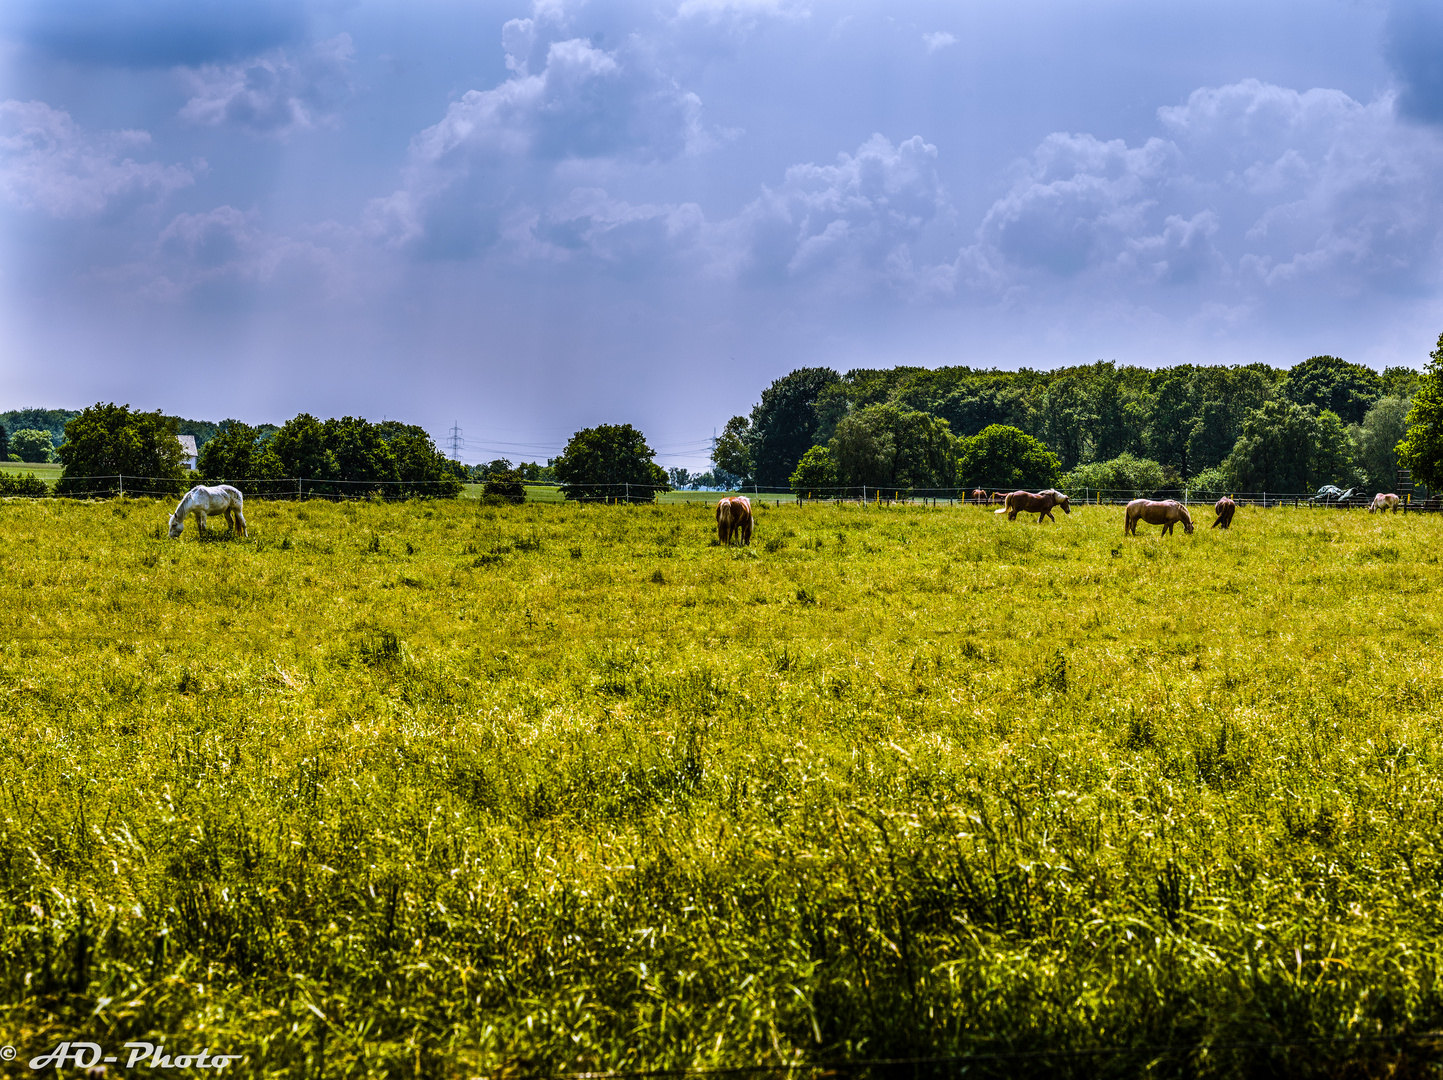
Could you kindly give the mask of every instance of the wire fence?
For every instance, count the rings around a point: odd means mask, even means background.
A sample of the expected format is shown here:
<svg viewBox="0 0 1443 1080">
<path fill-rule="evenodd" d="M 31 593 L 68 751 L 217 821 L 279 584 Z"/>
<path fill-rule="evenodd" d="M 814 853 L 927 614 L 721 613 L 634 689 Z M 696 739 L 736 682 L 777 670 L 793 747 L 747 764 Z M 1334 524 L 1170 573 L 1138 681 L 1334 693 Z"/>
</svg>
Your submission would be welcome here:
<svg viewBox="0 0 1443 1080">
<path fill-rule="evenodd" d="M 723 497 L 734 494 L 792 502 L 873 505 L 1000 505 L 1011 488 L 988 485 L 936 488 L 862 484 L 805 487 L 748 484 L 729 491 L 689 491 L 662 485 L 618 481 L 581 484 L 525 483 L 533 496 L 537 489 L 547 490 L 568 501 L 600 505 L 650 503 L 668 493 Z M 245 497 L 266 500 L 322 499 L 332 501 L 396 500 L 460 495 L 466 485 L 481 486 L 451 477 L 427 480 L 346 480 L 290 477 L 236 482 Z M 1227 495 L 1239 506 L 1353 509 L 1371 507 L 1373 497 L 1359 496 L 1343 499 L 1306 492 L 1232 491 L 1183 487 L 1156 489 L 1065 487 L 1059 489 L 1075 505 L 1116 506 L 1140 498 L 1177 500 L 1187 505 L 1212 504 Z M 0 474 L 0 497 L 41 498 L 53 495 L 76 498 L 178 498 L 187 483 L 173 478 L 115 474 L 61 478 L 62 490 L 53 492 L 44 479 Z M 1407 492 L 1396 507 L 1399 512 L 1439 511 L 1439 497 L 1417 498 Z"/>
</svg>

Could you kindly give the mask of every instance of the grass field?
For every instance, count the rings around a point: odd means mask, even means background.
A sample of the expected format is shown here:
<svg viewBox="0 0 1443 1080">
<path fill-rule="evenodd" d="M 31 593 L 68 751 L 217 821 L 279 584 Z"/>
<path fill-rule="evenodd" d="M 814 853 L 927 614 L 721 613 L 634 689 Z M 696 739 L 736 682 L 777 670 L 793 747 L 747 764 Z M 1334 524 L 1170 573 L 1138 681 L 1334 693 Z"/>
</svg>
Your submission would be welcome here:
<svg viewBox="0 0 1443 1080">
<path fill-rule="evenodd" d="M 243 1075 L 280 1077 L 536 1075 L 587 1069 L 674 1068 L 980 1054 L 966 1065 L 857 1069 L 887 1076 L 1414 1076 L 1443 1060 L 1427 1033 L 1443 1027 L 1443 776 L 1439 742 L 1440 518 L 1243 508 L 1232 531 L 1123 538 L 1121 509 L 1086 508 L 1042 526 L 969 508 L 764 507 L 751 550 L 717 548 L 705 506 L 251 503 L 251 539 L 164 540 L 165 505 L 0 501 L 0 1038 L 25 1060 L 66 1040 L 164 1042 L 171 1052 L 244 1053 Z"/>
<path fill-rule="evenodd" d="M 64 467 L 59 463 L 29 463 L 6 461 L 0 463 L 0 473 L 7 473 L 15 475 L 34 475 L 45 481 L 52 487 L 60 477 Z"/>
</svg>

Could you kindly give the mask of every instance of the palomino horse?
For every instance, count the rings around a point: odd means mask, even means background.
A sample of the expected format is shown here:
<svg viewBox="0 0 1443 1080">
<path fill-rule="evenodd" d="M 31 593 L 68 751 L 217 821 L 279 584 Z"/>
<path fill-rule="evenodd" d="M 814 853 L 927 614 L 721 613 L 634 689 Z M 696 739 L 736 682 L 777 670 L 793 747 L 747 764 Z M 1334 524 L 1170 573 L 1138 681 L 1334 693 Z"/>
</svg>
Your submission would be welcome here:
<svg viewBox="0 0 1443 1080">
<path fill-rule="evenodd" d="M 1138 521 L 1162 525 L 1163 535 L 1170 534 L 1175 524 L 1180 520 L 1183 524 L 1185 533 L 1191 534 L 1195 529 L 1190 515 L 1183 505 L 1175 500 L 1154 501 L 1143 499 L 1136 499 L 1128 503 L 1126 509 L 1125 534 L 1135 534 Z"/>
<path fill-rule="evenodd" d="M 981 506 L 986 504 L 989 500 L 988 494 L 984 489 L 978 488 L 971 491 L 970 498 L 974 505 Z"/>
<path fill-rule="evenodd" d="M 1237 508 L 1235 503 L 1230 497 L 1224 496 L 1217 501 L 1214 506 L 1216 517 L 1211 527 L 1221 527 L 1225 530 L 1229 528 Z"/>
<path fill-rule="evenodd" d="M 1002 507 L 993 513 L 1000 514 L 1007 513 L 1009 522 L 1014 520 L 1019 512 L 1039 513 L 1039 524 L 1046 518 L 1056 521 L 1051 512 L 1054 507 L 1060 507 L 1065 513 L 1070 515 L 1070 504 L 1068 496 L 1054 489 L 1048 489 L 1035 494 L 1020 490 L 1009 493 L 1004 497 Z"/>
<path fill-rule="evenodd" d="M 247 536 L 247 528 L 243 513 L 243 495 L 237 488 L 229 485 L 213 486 L 195 486 L 181 500 L 169 521 L 169 536 L 174 539 L 181 536 L 187 515 L 195 514 L 198 530 L 203 533 L 206 528 L 207 514 L 223 513 L 231 531 L 238 530 L 241 536 Z"/>
<path fill-rule="evenodd" d="M 1372 513 L 1380 510 L 1386 512 L 1390 510 L 1396 513 L 1402 500 L 1397 494 L 1384 494 L 1380 493 L 1375 495 L 1372 503 L 1369 508 L 1369 512 Z"/>
<path fill-rule="evenodd" d="M 749 500 L 743 496 L 722 498 L 717 505 L 716 515 L 719 541 L 724 545 L 730 545 L 734 537 L 738 537 L 743 545 L 749 545 L 753 527 L 753 516 Z"/>
</svg>

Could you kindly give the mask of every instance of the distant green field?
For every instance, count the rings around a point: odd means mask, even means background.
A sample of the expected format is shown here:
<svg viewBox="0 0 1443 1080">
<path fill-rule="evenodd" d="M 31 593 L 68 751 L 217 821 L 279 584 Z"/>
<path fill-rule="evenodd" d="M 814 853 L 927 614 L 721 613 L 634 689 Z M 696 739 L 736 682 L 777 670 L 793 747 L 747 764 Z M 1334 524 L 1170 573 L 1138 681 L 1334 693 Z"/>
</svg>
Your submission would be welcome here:
<svg viewBox="0 0 1443 1080">
<path fill-rule="evenodd" d="M 249 537 L 164 538 L 165 503 L 1 500 L 0 512 L 0 1037 L 24 1062 L 64 1041 L 165 1043 L 168 1053 L 243 1053 L 237 1074 L 258 1077 L 521 1077 L 590 1070 L 766 1067 L 774 1078 L 865 1077 L 1434 1076 L 1443 1021 L 1442 518 L 1243 507 L 1232 530 L 1125 537 L 1120 508 L 1081 507 L 1044 525 L 969 508 L 760 505 L 753 548 L 721 549 L 706 505 L 253 502 Z M 852 1062 L 964 1054 L 965 1062 L 866 1068 Z"/>
<path fill-rule="evenodd" d="M 27 463 L 6 461 L 0 463 L 0 472 L 18 475 L 34 475 L 44 480 L 53 487 L 55 483 L 60 477 L 63 467 L 58 463 Z"/>
</svg>

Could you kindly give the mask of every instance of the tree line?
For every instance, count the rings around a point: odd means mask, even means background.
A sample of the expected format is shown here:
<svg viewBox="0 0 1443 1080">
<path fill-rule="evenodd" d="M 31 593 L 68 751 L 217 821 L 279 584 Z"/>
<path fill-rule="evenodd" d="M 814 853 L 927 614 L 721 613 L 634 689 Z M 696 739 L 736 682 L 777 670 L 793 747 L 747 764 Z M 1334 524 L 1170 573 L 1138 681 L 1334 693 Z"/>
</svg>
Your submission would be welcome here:
<svg viewBox="0 0 1443 1080">
<path fill-rule="evenodd" d="M 454 497 L 461 494 L 466 468 L 441 454 L 423 428 L 394 421 L 375 423 L 351 416 L 321 420 L 304 412 L 280 426 L 253 427 L 235 419 L 221 421 L 201 446 L 195 472 L 184 469 L 178 419 L 121 405 L 99 403 L 73 415 L 64 425 L 64 437 L 54 454 L 64 467 L 54 494 L 81 497 L 106 497 L 123 493 L 173 496 L 192 483 L 230 483 L 249 495 L 288 497 Z"/>
<path fill-rule="evenodd" d="M 824 367 L 798 369 L 769 385 L 749 415 L 732 417 L 716 444 L 712 464 L 732 485 L 830 494 L 863 489 L 900 491 L 1049 486 L 1140 491 L 1171 489 L 1302 492 L 1327 484 L 1391 491 L 1401 462 L 1399 446 L 1419 421 L 1414 399 L 1437 381 L 1438 352 L 1426 372 L 1391 366 L 1380 373 L 1334 356 L 1313 356 L 1286 370 L 1259 364 L 1215 367 L 1188 365 L 1153 370 L 1104 362 L 1049 371 L 902 367 L 838 372 Z M 1409 457 L 1417 481 L 1443 488 L 1443 477 Z"/>
</svg>

